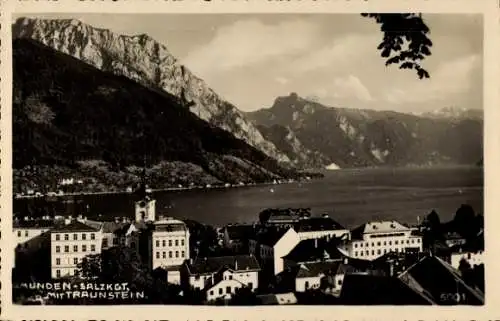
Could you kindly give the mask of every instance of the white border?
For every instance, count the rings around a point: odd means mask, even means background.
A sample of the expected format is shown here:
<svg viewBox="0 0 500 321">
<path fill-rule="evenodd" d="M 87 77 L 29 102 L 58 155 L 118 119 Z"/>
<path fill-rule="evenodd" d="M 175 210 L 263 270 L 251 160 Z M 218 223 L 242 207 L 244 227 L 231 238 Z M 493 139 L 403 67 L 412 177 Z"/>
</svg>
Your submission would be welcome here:
<svg viewBox="0 0 500 321">
<path fill-rule="evenodd" d="M 500 292 L 496 276 L 500 271 L 500 263 L 495 259 L 499 249 L 500 234 L 494 228 L 500 225 L 500 215 L 495 199 L 500 193 L 497 183 L 500 177 L 496 169 L 500 164 L 500 144 L 499 61 L 499 8 L 497 0 L 411 0 L 382 0 L 360 1 L 336 0 L 292 0 L 288 1 L 270 0 L 185 0 L 181 1 L 163 0 L 82 1 L 74 0 L 53 1 L 49 0 L 8 0 L 1 5 L 1 76 L 0 80 L 1 106 L 1 207 L 3 215 L 1 222 L 2 247 L 1 256 L 2 268 L 0 272 L 2 285 L 0 294 L 3 319 L 10 319 L 121 320 L 259 320 L 362 320 L 371 319 L 394 320 L 487 320 L 500 319 L 500 313 L 495 308 L 500 302 Z M 95 12 L 106 13 L 264 13 L 341 13 L 386 12 L 457 13 L 482 13 L 484 17 L 484 67 L 485 157 L 484 164 L 485 176 L 486 252 L 485 264 L 486 270 L 486 304 L 481 307 L 458 307 L 334 306 L 222 307 L 200 306 L 154 306 L 149 305 L 115 306 L 12 306 L 11 279 L 11 270 L 13 259 L 12 207 L 11 136 L 12 69 L 11 60 L 11 15 L 13 13 L 60 13 L 64 12 L 87 13 Z"/>
</svg>

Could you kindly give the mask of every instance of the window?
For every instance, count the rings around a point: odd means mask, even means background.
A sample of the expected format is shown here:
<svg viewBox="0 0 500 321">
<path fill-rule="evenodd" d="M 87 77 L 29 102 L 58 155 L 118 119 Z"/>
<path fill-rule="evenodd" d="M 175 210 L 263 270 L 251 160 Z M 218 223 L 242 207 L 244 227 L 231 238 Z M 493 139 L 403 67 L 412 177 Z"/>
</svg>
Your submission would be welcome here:
<svg viewBox="0 0 500 321">
<path fill-rule="evenodd" d="M 74 275 L 78 275 L 78 269 L 75 269 L 74 271 Z"/>
<path fill-rule="evenodd" d="M 169 246 L 172 246 L 172 240 L 169 240 Z"/>
<path fill-rule="evenodd" d="M 64 240 L 67 240 L 65 241 L 69 240 L 69 235 L 68 234 L 64 234 Z"/>
<path fill-rule="evenodd" d="M 84 232 L 82 235 L 82 240 L 86 240 L 86 235 Z"/>
<path fill-rule="evenodd" d="M 471 253 L 467 253 L 467 259 L 470 260 L 471 258 Z"/>
<path fill-rule="evenodd" d="M 66 252 L 69 252 L 69 246 L 66 245 L 64 248 L 65 253 Z"/>
<path fill-rule="evenodd" d="M 396 245 L 398 245 L 398 241 L 396 239 L 395 244 Z"/>
<path fill-rule="evenodd" d="M 378 243 L 377 241 L 377 246 L 380 246 L 381 244 L 380 240 Z"/>
<path fill-rule="evenodd" d="M 308 289 L 309 287 L 309 283 L 307 280 L 305 283 L 305 289 Z"/>
<path fill-rule="evenodd" d="M 96 248 L 95 245 L 91 245 L 91 252 L 95 252 Z"/>
<path fill-rule="evenodd" d="M 91 240 L 95 240 L 95 233 L 91 233 L 90 236 L 91 236 Z"/>
<path fill-rule="evenodd" d="M 166 252 L 164 250 L 162 253 L 162 256 L 165 260 L 166 256 Z"/>
<path fill-rule="evenodd" d="M 166 242 L 164 239 L 162 242 L 162 246 L 165 247 L 166 247 Z"/>
<path fill-rule="evenodd" d="M 175 257 L 178 258 L 179 256 L 179 251 L 175 251 Z"/>
<path fill-rule="evenodd" d="M 361 256 L 363 256 L 363 252 L 361 250 L 360 255 Z"/>
<path fill-rule="evenodd" d="M 384 246 L 387 244 L 385 240 L 383 243 Z"/>
<path fill-rule="evenodd" d="M 228 286 L 226 288 L 226 293 L 231 293 L 231 288 L 232 287 Z"/>
<path fill-rule="evenodd" d="M 29 236 L 29 232 L 27 231 L 25 231 L 25 237 L 28 237 Z"/>
<path fill-rule="evenodd" d="M 159 259 L 160 257 L 160 252 L 156 252 L 156 258 Z"/>
<path fill-rule="evenodd" d="M 60 240 L 60 236 L 61 235 L 57 234 L 55 236 L 56 241 L 59 241 Z"/>
<path fill-rule="evenodd" d="M 179 244 L 179 242 L 176 238 L 175 242 L 175 246 L 178 246 Z"/>
<path fill-rule="evenodd" d="M 373 241 L 371 244 L 372 247 L 376 245 L 375 244 Z"/>
<path fill-rule="evenodd" d="M 185 251 L 182 251 L 181 253 L 181 257 L 184 258 L 185 256 Z"/>
<path fill-rule="evenodd" d="M 413 240 L 412 238 L 411 243 L 414 244 L 414 239 Z"/>
<path fill-rule="evenodd" d="M 221 288 L 219 288 L 219 295 L 223 294 L 223 289 Z"/>
<path fill-rule="evenodd" d="M 60 251 L 60 246 L 56 246 L 56 253 L 59 253 Z"/>
<path fill-rule="evenodd" d="M 86 245 L 82 245 L 82 252 L 86 252 L 87 248 L 86 249 Z"/>
<path fill-rule="evenodd" d="M 169 251 L 169 258 L 172 258 L 172 251 Z"/>
<path fill-rule="evenodd" d="M 417 240 L 417 243 L 420 243 L 421 239 L 419 237 Z"/>
<path fill-rule="evenodd" d="M 74 245 L 73 247 L 73 251 L 76 252 L 78 252 L 78 245 Z"/>
<path fill-rule="evenodd" d="M 160 245 L 160 241 L 158 240 L 156 240 L 156 247 L 159 247 Z"/>
<path fill-rule="evenodd" d="M 185 244 L 185 242 L 183 238 L 181 241 L 181 246 L 184 246 Z"/>
<path fill-rule="evenodd" d="M 232 280 L 233 276 L 231 275 L 229 275 L 229 280 Z"/>
<path fill-rule="evenodd" d="M 212 289 L 210 292 L 211 297 L 212 295 L 213 297 L 214 292 Z"/>
<path fill-rule="evenodd" d="M 73 240 L 78 240 L 78 234 L 74 233 L 73 236 Z"/>
<path fill-rule="evenodd" d="M 372 251 L 372 255 L 375 255 L 375 251 L 373 249 Z"/>
<path fill-rule="evenodd" d="M 18 231 L 17 234 L 18 237 L 21 237 L 21 231 Z M 57 235 L 56 234 L 56 236 L 57 236 Z"/>
<path fill-rule="evenodd" d="M 75 265 L 78 264 L 78 258 L 74 258 L 73 261 L 73 262 Z"/>
<path fill-rule="evenodd" d="M 56 265 L 60 265 L 61 261 L 60 258 L 56 258 Z"/>
<path fill-rule="evenodd" d="M 107 238 L 103 238 L 102 242 L 102 246 L 106 248 L 108 247 L 108 239 Z"/>
<path fill-rule="evenodd" d="M 369 250 L 367 250 L 366 253 L 367 257 L 369 254 Z"/>
<path fill-rule="evenodd" d="M 379 248 L 377 251 L 377 254 L 381 255 L 379 254 L 381 254 L 381 250 Z"/>
<path fill-rule="evenodd" d="M 357 248 L 358 246 L 358 244 L 356 243 L 354 243 L 354 247 Z"/>
<path fill-rule="evenodd" d="M 356 251 L 354 251 L 354 256 L 356 257 L 358 252 Z"/>
<path fill-rule="evenodd" d="M 338 285 L 342 285 L 342 279 L 339 279 L 338 281 Z"/>
<path fill-rule="evenodd" d="M 389 241 L 389 245 L 392 245 L 392 241 Z"/>
<path fill-rule="evenodd" d="M 61 275 L 61 272 L 58 268 L 58 270 L 56 270 L 56 276 L 58 279 Z"/>
</svg>

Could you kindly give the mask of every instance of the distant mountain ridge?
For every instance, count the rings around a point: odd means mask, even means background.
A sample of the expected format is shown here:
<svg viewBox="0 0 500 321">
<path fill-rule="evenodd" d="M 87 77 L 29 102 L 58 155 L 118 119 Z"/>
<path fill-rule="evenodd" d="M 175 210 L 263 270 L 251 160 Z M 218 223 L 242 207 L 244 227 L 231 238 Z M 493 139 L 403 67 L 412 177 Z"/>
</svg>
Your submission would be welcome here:
<svg viewBox="0 0 500 321">
<path fill-rule="evenodd" d="M 24 18 L 20 18 L 12 25 L 12 33 L 14 38 L 25 38 L 32 39 L 61 52 L 72 56 L 101 70 L 132 79 L 148 87 L 161 89 L 183 100 L 187 101 L 189 110 L 202 119 L 229 132 L 282 163 L 287 163 L 291 161 L 270 142 L 266 140 L 256 127 L 234 106 L 219 96 L 202 80 L 194 75 L 173 56 L 166 47 L 145 34 L 134 36 L 119 35 L 105 29 L 95 28 L 78 20 L 71 19 L 63 20 L 51 20 Z"/>
<path fill-rule="evenodd" d="M 419 116 L 438 119 L 460 120 L 469 119 L 483 120 L 483 110 L 475 109 L 471 109 L 456 107 L 450 106 L 452 107 L 445 107 L 429 112 L 419 114 Z"/>
<path fill-rule="evenodd" d="M 32 40 L 18 39 L 13 42 L 13 158 L 15 191 L 21 191 L 27 188 L 53 188 L 56 181 L 62 177 L 83 177 L 103 191 L 126 187 L 138 182 L 144 157 L 148 158 L 149 167 L 148 171 L 154 187 L 166 187 L 192 183 L 201 184 L 265 182 L 275 179 L 293 177 L 295 172 L 284 169 L 275 160 L 242 140 L 235 138 L 232 134 L 202 120 L 188 110 L 181 99 L 162 91 L 149 89 L 125 77 L 101 71 L 72 57 L 59 52 Z"/>
<path fill-rule="evenodd" d="M 294 162 L 304 167 L 323 167 L 333 163 L 342 167 L 401 166 L 429 166 L 445 164 L 472 165 L 482 158 L 483 153 L 482 144 L 483 123 L 482 118 L 471 118 L 427 117 L 388 111 L 381 111 L 328 107 L 317 102 L 302 98 L 295 93 L 288 96 L 278 97 L 270 108 L 258 110 L 247 114 L 265 135 L 267 139 L 272 141 Z M 294 137 L 294 145 L 301 148 L 293 148 L 285 136 Z"/>
</svg>

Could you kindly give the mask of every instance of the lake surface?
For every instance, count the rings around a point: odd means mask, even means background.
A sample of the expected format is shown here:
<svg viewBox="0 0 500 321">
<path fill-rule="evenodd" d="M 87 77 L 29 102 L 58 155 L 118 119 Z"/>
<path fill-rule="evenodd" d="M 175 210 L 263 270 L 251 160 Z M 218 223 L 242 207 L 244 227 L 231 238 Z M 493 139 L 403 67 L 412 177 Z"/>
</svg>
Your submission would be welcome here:
<svg viewBox="0 0 500 321">
<path fill-rule="evenodd" d="M 417 222 L 417 216 L 423 217 L 435 208 L 443 221 L 452 219 L 457 208 L 462 204 L 469 204 L 478 212 L 483 212 L 483 168 L 416 168 L 412 169 L 355 169 L 328 171 L 323 179 L 279 185 L 265 185 L 237 188 L 160 192 L 153 194 L 157 201 L 157 214 L 193 219 L 203 223 L 219 226 L 229 223 L 249 223 L 257 220 L 259 212 L 266 208 L 287 207 L 310 207 L 314 215 L 327 213 L 345 227 L 352 228 L 369 220 L 378 219 L 393 219 L 412 224 Z M 134 217 L 134 196 L 125 194 L 109 195 L 78 196 L 80 207 L 86 208 L 88 203 L 88 217 L 100 214 L 104 217 L 125 216 Z M 20 203 L 26 200 L 15 200 Z"/>
</svg>

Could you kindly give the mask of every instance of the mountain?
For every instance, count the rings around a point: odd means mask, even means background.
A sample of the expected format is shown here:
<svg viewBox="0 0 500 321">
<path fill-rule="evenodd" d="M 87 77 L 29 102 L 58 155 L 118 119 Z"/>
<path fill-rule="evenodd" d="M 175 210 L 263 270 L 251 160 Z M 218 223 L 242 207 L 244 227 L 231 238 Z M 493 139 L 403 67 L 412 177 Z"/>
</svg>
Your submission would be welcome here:
<svg viewBox="0 0 500 321">
<path fill-rule="evenodd" d="M 40 19 L 20 18 L 12 25 L 12 33 L 14 38 L 25 38 L 32 39 L 61 52 L 72 56 L 101 70 L 132 79 L 150 88 L 157 88 L 165 91 L 180 99 L 188 101 L 187 108 L 200 118 L 220 128 L 230 132 L 236 137 L 241 139 L 279 161 L 285 163 L 289 162 L 288 158 L 283 154 L 270 142 L 266 140 L 255 126 L 234 106 L 219 96 L 202 80 L 191 73 L 185 66 L 181 65 L 165 46 L 145 34 L 133 36 L 118 35 L 108 30 L 96 28 L 73 19 L 61 20 L 48 20 Z"/>
<path fill-rule="evenodd" d="M 444 119 L 460 121 L 461 120 L 472 119 L 479 120 L 483 120 L 483 111 L 476 109 L 469 109 L 457 107 L 444 107 L 433 111 L 420 114 L 420 116 L 425 117 L 437 119 Z"/>
<path fill-rule="evenodd" d="M 268 140 L 272 141 L 293 161 L 304 167 L 325 167 L 333 163 L 342 168 L 349 167 L 394 166 L 425 166 L 447 164 L 475 164 L 482 156 L 483 151 L 482 146 L 483 122 L 479 118 L 463 119 L 433 118 L 387 111 L 381 111 L 328 107 L 317 102 L 302 98 L 294 92 L 288 96 L 278 97 L 270 108 L 248 113 L 248 117 L 257 124 Z M 287 135 L 294 138 L 294 144 L 301 147 L 293 149 L 287 141 L 283 139 L 285 130 Z"/>
<path fill-rule="evenodd" d="M 97 190 L 121 189 L 138 181 L 145 154 L 149 165 L 148 173 L 155 187 L 177 186 L 191 183 L 202 184 L 250 182 L 261 182 L 283 177 L 292 177 L 294 173 L 281 167 L 275 160 L 244 141 L 236 138 L 230 133 L 197 117 L 185 107 L 186 102 L 166 92 L 145 87 L 125 77 L 101 71 L 79 60 L 29 39 L 15 39 L 13 43 L 13 159 L 15 192 L 33 188 L 54 190 L 58 179 L 65 177 L 80 177 Z"/>
</svg>

